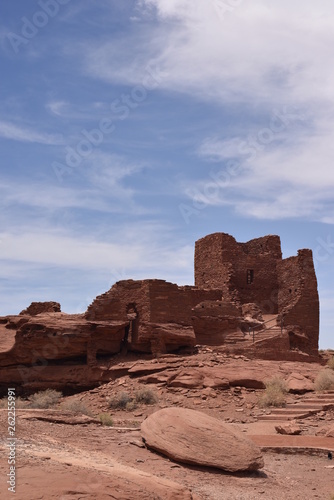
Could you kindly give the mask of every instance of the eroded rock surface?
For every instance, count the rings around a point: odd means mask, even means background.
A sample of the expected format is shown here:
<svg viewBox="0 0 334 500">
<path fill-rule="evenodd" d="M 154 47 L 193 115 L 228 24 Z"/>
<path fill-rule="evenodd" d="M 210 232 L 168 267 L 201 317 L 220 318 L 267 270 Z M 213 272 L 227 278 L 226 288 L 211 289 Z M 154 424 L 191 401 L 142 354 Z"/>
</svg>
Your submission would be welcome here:
<svg viewBox="0 0 334 500">
<path fill-rule="evenodd" d="M 167 408 L 156 412 L 149 416 L 141 425 L 141 433 L 147 447 L 163 454 L 176 461 L 196 465 L 218 468 L 229 472 L 248 471 L 258 470 L 264 466 L 264 461 L 260 449 L 242 435 L 231 431 L 224 423 L 217 419 L 197 411 L 181 408 Z"/>
</svg>

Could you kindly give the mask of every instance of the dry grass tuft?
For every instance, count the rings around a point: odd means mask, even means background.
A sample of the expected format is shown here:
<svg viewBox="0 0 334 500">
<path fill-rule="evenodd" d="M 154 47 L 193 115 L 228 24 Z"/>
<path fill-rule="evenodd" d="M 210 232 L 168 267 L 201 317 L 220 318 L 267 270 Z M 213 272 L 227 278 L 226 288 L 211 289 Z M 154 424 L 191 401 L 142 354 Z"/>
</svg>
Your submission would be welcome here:
<svg viewBox="0 0 334 500">
<path fill-rule="evenodd" d="M 108 414 L 107 414 L 104 413 L 99 415 L 99 419 L 104 426 L 108 426 L 112 427 L 114 424 L 112 417 Z"/>
<path fill-rule="evenodd" d="M 284 407 L 286 400 L 286 395 L 288 391 L 285 381 L 279 377 L 274 377 L 265 381 L 266 388 L 264 394 L 260 397 L 259 402 L 259 406 L 264 408 L 267 407 Z"/>
<path fill-rule="evenodd" d="M 46 389 L 48 390 L 38 392 L 29 397 L 29 403 L 27 407 L 37 409 L 46 409 L 54 407 L 59 401 L 62 396 L 62 392 L 51 389 Z"/>
<path fill-rule="evenodd" d="M 121 392 L 110 399 L 108 403 L 110 408 L 113 409 L 126 409 L 128 404 L 133 401 L 129 394 L 125 392 Z"/>
<path fill-rule="evenodd" d="M 315 387 L 316 391 L 320 391 L 318 392 L 329 390 L 333 390 L 334 388 L 334 370 L 327 368 L 326 370 L 326 368 L 320 371 L 315 379 Z"/>
<path fill-rule="evenodd" d="M 333 356 L 328 360 L 327 365 L 331 370 L 334 370 L 334 356 Z"/>
<path fill-rule="evenodd" d="M 65 410 L 73 412 L 77 414 L 81 414 L 86 415 L 90 417 L 94 416 L 91 410 L 82 402 L 78 400 L 70 400 L 72 401 L 67 401 L 62 404 L 62 408 Z"/>
<path fill-rule="evenodd" d="M 142 403 L 147 405 L 154 404 L 158 402 L 158 397 L 154 391 L 148 388 L 144 388 L 137 390 L 135 393 L 135 399 L 137 403 Z"/>
</svg>

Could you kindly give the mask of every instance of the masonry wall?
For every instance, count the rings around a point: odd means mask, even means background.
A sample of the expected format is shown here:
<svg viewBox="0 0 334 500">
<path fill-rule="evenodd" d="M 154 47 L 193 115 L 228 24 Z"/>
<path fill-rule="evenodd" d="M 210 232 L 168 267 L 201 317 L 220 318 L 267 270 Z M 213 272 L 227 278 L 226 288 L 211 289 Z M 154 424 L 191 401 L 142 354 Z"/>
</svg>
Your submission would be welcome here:
<svg viewBox="0 0 334 500">
<path fill-rule="evenodd" d="M 107 292 L 97 297 L 89 307 L 85 315 L 87 320 L 96 321 L 128 321 L 127 313 L 130 306 L 136 310 L 137 317 L 129 329 L 128 337 L 131 348 L 150 352 L 150 343 L 157 341 L 156 337 L 158 332 L 156 324 L 165 324 L 170 323 L 175 325 L 173 333 L 169 328 L 160 336 L 167 338 L 170 344 L 182 341 L 182 345 L 193 343 L 192 314 L 192 308 L 204 300 L 221 300 L 221 290 L 205 290 L 190 286 L 179 287 L 175 284 L 160 280 L 149 279 L 140 281 L 126 280 L 118 282 Z M 186 327 L 190 327 L 191 331 L 181 329 Z"/>
<path fill-rule="evenodd" d="M 154 323 L 177 323 L 183 325 L 192 325 L 192 308 L 202 301 L 207 300 L 217 301 L 221 299 L 221 290 L 210 290 L 200 289 L 190 286 L 179 287 L 174 284 L 166 282 L 159 282 L 155 281 L 150 283 L 150 302 L 151 306 L 150 317 L 150 321 Z"/>
<path fill-rule="evenodd" d="M 279 310 L 281 315 L 283 315 L 284 325 L 289 331 L 295 346 L 310 354 L 316 354 L 318 351 L 319 329 L 319 300 L 316 276 L 313 261 L 312 251 L 307 249 L 298 250 L 298 256 L 284 260 L 278 268 L 279 286 Z"/>
<path fill-rule="evenodd" d="M 195 285 L 210 288 L 221 288 L 223 292 L 223 298 L 239 304 L 254 302 L 265 312 L 277 313 L 278 291 L 278 285 L 276 264 L 282 259 L 280 240 L 278 236 L 268 236 L 252 240 L 246 243 L 239 243 L 231 236 L 224 233 L 215 233 L 197 241 L 195 247 Z M 268 312 L 268 299 L 272 301 Z"/>
<path fill-rule="evenodd" d="M 233 269 L 230 259 L 223 258 L 223 245 L 225 242 L 225 253 L 228 248 L 232 248 L 232 254 L 236 243 L 235 239 L 230 235 L 223 233 L 214 233 L 196 241 L 195 246 L 195 259 L 194 263 L 195 273 L 195 286 L 207 289 L 221 289 L 224 300 L 239 301 L 239 297 L 230 287 L 230 279 Z"/>
</svg>

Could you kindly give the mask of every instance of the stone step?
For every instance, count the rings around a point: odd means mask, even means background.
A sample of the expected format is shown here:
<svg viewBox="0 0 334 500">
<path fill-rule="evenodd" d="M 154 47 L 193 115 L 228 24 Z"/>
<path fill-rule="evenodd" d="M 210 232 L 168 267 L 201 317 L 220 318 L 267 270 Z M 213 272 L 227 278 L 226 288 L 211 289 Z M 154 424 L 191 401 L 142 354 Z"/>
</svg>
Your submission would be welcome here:
<svg viewBox="0 0 334 500">
<path fill-rule="evenodd" d="M 272 410 L 271 414 L 275 414 L 279 415 L 281 414 L 285 415 L 304 413 L 308 411 L 319 411 L 319 408 L 315 407 L 307 407 L 305 408 L 301 408 L 289 409 L 283 408 Z"/>
<path fill-rule="evenodd" d="M 275 421 L 279 422 L 292 420 L 296 418 L 297 418 L 296 416 L 293 417 L 289 416 L 271 415 L 262 415 L 264 416 L 259 416 L 257 417 L 258 421 Z M 302 418 L 302 416 L 298 417 Z"/>
<path fill-rule="evenodd" d="M 288 402 L 288 404 L 312 404 L 316 402 L 317 403 L 322 404 L 326 404 L 327 402 L 331 402 L 330 403 L 334 401 L 334 397 L 329 397 L 318 398 L 314 397 L 308 397 L 304 399 L 302 399 L 294 403 Z"/>
<path fill-rule="evenodd" d="M 333 406 L 334 406 L 334 402 L 324 403 L 326 404 L 314 402 L 313 404 L 309 404 L 293 405 L 287 405 L 285 408 L 289 410 L 298 409 L 298 410 L 302 410 L 312 408 L 316 408 L 320 410 L 324 408 L 328 409 L 328 407 Z"/>
<path fill-rule="evenodd" d="M 287 435 L 247 435 L 251 440 L 263 450 L 269 450 L 282 452 L 292 450 L 296 453 L 299 452 L 304 453 L 308 451 L 312 451 L 312 454 L 317 452 L 323 456 L 327 456 L 327 452 L 333 449 L 333 438 L 314 436 L 299 435 L 295 436 Z"/>
</svg>

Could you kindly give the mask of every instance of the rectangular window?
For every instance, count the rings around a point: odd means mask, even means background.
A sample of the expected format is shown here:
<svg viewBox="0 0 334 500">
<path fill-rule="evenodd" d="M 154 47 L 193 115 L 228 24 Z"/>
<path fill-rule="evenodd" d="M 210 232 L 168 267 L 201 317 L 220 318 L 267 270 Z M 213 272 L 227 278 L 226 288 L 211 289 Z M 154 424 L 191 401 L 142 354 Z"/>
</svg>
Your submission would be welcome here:
<svg viewBox="0 0 334 500">
<path fill-rule="evenodd" d="M 248 269 L 247 272 L 247 284 L 249 284 L 253 283 L 254 277 L 254 270 L 252 269 Z"/>
</svg>

